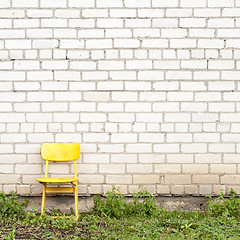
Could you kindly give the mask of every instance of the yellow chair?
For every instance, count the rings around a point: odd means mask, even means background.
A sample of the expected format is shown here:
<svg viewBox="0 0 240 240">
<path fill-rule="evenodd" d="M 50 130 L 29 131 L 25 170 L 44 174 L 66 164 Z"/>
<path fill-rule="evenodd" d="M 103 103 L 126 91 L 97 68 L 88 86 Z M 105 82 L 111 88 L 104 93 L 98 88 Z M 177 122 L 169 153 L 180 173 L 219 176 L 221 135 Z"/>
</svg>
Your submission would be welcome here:
<svg viewBox="0 0 240 240">
<path fill-rule="evenodd" d="M 46 196 L 47 193 L 75 193 L 75 215 L 77 220 L 79 214 L 78 209 L 78 190 L 77 181 L 78 179 L 77 174 L 77 170 L 76 161 L 80 156 L 80 145 L 77 143 L 45 143 L 41 145 L 41 156 L 46 162 L 45 177 L 36 179 L 43 185 L 42 205 L 41 208 L 41 215 L 45 214 Z M 48 177 L 48 173 L 49 161 L 59 161 L 63 162 L 67 161 L 71 161 L 74 160 L 74 177 Z M 47 187 L 48 182 L 49 183 L 65 184 L 68 183 L 72 184 L 72 187 Z"/>
</svg>

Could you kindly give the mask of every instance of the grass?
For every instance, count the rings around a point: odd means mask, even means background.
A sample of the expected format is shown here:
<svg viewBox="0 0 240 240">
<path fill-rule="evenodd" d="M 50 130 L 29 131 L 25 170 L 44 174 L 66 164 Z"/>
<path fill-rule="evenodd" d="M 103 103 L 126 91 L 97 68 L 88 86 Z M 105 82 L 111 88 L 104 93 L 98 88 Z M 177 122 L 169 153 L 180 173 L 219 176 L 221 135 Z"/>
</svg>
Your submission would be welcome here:
<svg viewBox="0 0 240 240">
<path fill-rule="evenodd" d="M 126 198 L 115 189 L 103 197 L 97 194 L 94 198 L 94 206 L 91 212 L 82 214 L 77 222 L 73 218 L 57 219 L 53 219 L 47 215 L 40 217 L 35 208 L 32 212 L 26 212 L 25 209 L 27 202 L 22 203 L 18 202 L 16 195 L 7 196 L 0 192 L 0 239 L 10 240 L 17 239 L 50 239 L 48 240 L 63 239 L 67 240 L 74 239 L 178 239 L 240 239 L 240 201 L 235 192 L 231 190 L 230 198 L 224 198 L 222 192 L 218 198 L 214 200 L 209 197 L 208 205 L 206 211 L 200 212 L 199 211 L 191 212 L 168 211 L 164 209 L 159 209 L 154 202 L 154 197 L 146 191 L 141 191 L 133 195 L 133 202 L 126 201 Z M 52 214 L 65 215 L 53 209 Z"/>
</svg>

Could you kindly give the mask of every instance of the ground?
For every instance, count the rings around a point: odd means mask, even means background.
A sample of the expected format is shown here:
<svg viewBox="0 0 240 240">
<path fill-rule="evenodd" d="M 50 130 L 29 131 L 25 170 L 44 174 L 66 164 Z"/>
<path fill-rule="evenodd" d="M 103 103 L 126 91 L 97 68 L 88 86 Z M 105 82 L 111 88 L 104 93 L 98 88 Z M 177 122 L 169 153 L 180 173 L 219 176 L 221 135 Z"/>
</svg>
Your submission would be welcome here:
<svg viewBox="0 0 240 240">
<path fill-rule="evenodd" d="M 111 191 L 104 198 L 99 195 L 95 196 L 93 210 L 87 213 L 81 213 L 79 220 L 77 221 L 73 218 L 50 218 L 50 214 L 65 216 L 57 210 L 53 210 L 45 216 L 40 216 L 34 209 L 30 212 L 25 211 L 24 207 L 27 203 L 19 203 L 15 195 L 8 197 L 0 193 L 0 213 L 1 217 L 0 222 L 0 239 L 5 239 L 9 240 L 18 239 L 48 239 L 52 240 L 63 239 L 69 240 L 74 239 L 174 239 L 240 239 L 240 202 L 238 197 L 232 191 L 230 198 L 223 198 L 223 194 L 216 199 L 209 199 L 207 209 L 202 211 L 167 211 L 156 206 L 153 196 L 145 191 L 135 195 L 132 202 L 126 201 L 125 197 L 115 191 Z"/>
</svg>

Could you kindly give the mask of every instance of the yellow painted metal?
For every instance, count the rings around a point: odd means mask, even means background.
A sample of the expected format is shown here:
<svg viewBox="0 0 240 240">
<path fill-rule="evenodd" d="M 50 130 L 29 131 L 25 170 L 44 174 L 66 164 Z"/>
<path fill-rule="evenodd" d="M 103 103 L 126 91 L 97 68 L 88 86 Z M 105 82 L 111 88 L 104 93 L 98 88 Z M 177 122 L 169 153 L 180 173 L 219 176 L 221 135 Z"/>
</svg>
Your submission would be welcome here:
<svg viewBox="0 0 240 240">
<path fill-rule="evenodd" d="M 75 198 L 75 214 L 78 219 L 79 212 L 78 214 L 79 211 L 78 208 L 78 189 L 77 182 L 76 180 L 76 184 L 74 188 Z"/>
<path fill-rule="evenodd" d="M 78 178 L 76 177 L 48 177 L 44 178 L 39 178 L 36 180 L 42 183 L 44 182 L 47 183 L 70 183 L 78 180 Z"/>
<path fill-rule="evenodd" d="M 48 175 L 49 161 L 47 160 L 46 159 L 46 163 L 45 174 L 45 178 L 49 177 L 48 176 Z"/>
<path fill-rule="evenodd" d="M 75 191 L 75 187 L 47 187 L 46 189 L 46 193 L 74 193 Z"/>
<path fill-rule="evenodd" d="M 46 200 L 46 184 L 44 184 L 43 187 L 42 204 L 41 209 L 41 214 L 45 214 L 45 210 Z"/>
<path fill-rule="evenodd" d="M 76 160 L 74 160 L 74 169 L 75 179 L 77 176 L 77 171 Z"/>
<path fill-rule="evenodd" d="M 41 155 L 43 159 L 53 161 L 69 161 L 77 159 L 80 157 L 80 147 L 79 143 L 45 143 L 41 145 Z"/>
<path fill-rule="evenodd" d="M 77 179 L 78 181 L 77 172 L 77 166 L 76 161 L 80 156 L 80 145 L 77 143 L 46 143 L 41 145 L 41 156 L 46 162 L 45 177 L 36 179 L 43 184 L 43 191 L 42 200 L 41 215 L 45 214 L 46 197 L 46 193 L 74 193 L 75 203 L 75 219 L 77 220 L 79 216 L 78 203 L 78 188 Z M 49 161 L 70 161 L 74 159 L 74 177 L 48 177 Z M 71 183 L 74 187 L 47 187 L 47 183 Z"/>
</svg>

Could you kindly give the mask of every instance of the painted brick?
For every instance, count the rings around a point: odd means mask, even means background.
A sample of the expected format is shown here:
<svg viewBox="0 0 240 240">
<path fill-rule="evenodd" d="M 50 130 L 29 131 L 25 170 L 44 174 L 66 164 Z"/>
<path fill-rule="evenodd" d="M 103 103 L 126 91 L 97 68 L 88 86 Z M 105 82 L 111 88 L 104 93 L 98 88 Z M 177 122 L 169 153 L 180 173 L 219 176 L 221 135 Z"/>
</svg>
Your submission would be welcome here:
<svg viewBox="0 0 240 240">
<path fill-rule="evenodd" d="M 187 194 L 202 195 L 210 193 L 215 194 L 222 185 L 227 192 L 232 186 L 236 188 L 240 147 L 239 127 L 240 93 L 239 75 L 240 61 L 240 39 L 239 0 L 160 0 L 118 0 L 114 1 L 100 0 L 31 0 L 2 0 L 0 7 L 0 130 L 2 143 L 0 147 L 2 172 L 0 176 L 0 181 L 10 173 L 13 178 L 0 187 L 7 194 L 11 189 L 22 195 L 39 194 L 41 191 L 35 178 L 42 175 L 43 163 L 40 156 L 40 146 L 42 142 L 80 142 L 82 155 L 78 164 L 80 180 L 80 194 L 93 194 L 110 190 L 112 184 L 119 186 L 124 194 L 137 191 L 139 183 L 153 193 L 179 195 Z M 57 170 L 57 174 L 74 172 L 72 168 L 60 166 Z M 34 172 L 23 176 L 29 164 L 34 167 Z"/>
</svg>

